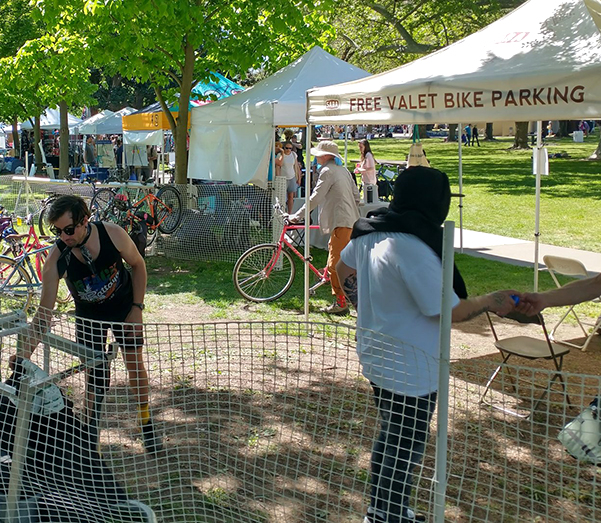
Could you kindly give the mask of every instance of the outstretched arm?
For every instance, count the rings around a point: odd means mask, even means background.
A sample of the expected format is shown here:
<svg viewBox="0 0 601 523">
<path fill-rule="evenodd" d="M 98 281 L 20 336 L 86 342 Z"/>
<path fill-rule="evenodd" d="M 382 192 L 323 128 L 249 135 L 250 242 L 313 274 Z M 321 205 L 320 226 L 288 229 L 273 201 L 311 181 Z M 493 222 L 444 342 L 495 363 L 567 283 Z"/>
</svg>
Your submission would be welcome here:
<svg viewBox="0 0 601 523">
<path fill-rule="evenodd" d="M 50 328 L 53 315 L 53 311 L 58 291 L 59 280 L 57 265 L 57 261 L 60 254 L 59 249 L 55 246 L 51 251 L 43 267 L 42 282 L 42 291 L 39 306 L 35 314 L 26 334 L 20 338 L 22 342 L 18 348 L 17 353 L 17 357 L 30 358 L 40 342 L 43 336 Z"/>
<path fill-rule="evenodd" d="M 592 277 L 572 282 L 562 287 L 541 293 L 524 293 L 522 296 L 522 302 L 518 308 L 519 311 L 531 315 L 536 314 L 548 307 L 552 307 L 569 305 L 573 305 L 596 298 L 601 296 L 601 275 L 597 275 Z"/>
<path fill-rule="evenodd" d="M 517 292 L 513 290 L 504 290 L 468 299 L 460 300 L 459 304 L 453 308 L 452 315 L 452 322 L 460 322 L 467 321 L 485 312 L 493 312 L 501 316 L 503 316 L 516 309 L 516 305 L 512 296 L 518 296 L 521 300 L 521 295 Z"/>
</svg>

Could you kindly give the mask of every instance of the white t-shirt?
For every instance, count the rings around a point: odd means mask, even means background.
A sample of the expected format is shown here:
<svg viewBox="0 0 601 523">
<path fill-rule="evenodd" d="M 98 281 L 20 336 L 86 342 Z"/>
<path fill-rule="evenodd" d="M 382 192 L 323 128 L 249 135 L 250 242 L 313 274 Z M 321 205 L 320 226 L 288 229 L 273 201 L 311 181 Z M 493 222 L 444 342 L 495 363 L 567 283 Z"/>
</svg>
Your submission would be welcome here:
<svg viewBox="0 0 601 523">
<path fill-rule="evenodd" d="M 438 390 L 439 350 L 439 318 L 441 307 L 442 279 L 442 263 L 433 250 L 416 237 L 411 234 L 374 232 L 353 239 L 341 253 L 342 262 L 357 270 L 358 317 L 357 321 L 358 333 L 357 349 L 364 376 L 379 387 L 401 394 L 412 396 L 422 396 Z M 459 303 L 459 298 L 454 294 L 453 308 Z"/>
<path fill-rule="evenodd" d="M 289 154 L 283 153 L 283 162 L 281 168 L 281 174 L 286 177 L 287 180 L 292 179 L 296 177 L 296 173 L 294 167 L 297 160 L 296 154 L 293 151 Z"/>
</svg>

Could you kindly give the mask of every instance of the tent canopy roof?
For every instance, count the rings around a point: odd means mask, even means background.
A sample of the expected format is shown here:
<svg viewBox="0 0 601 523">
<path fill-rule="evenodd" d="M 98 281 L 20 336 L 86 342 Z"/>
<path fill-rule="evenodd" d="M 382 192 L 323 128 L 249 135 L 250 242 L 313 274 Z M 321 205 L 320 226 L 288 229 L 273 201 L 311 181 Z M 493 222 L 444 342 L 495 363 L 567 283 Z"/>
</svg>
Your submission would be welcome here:
<svg viewBox="0 0 601 523">
<path fill-rule="evenodd" d="M 56 108 L 52 109 L 48 108 L 44 112 L 40 117 L 40 130 L 54 130 L 60 128 L 60 111 Z M 76 117 L 68 113 L 68 125 L 69 129 L 82 122 L 82 119 Z M 22 130 L 31 130 L 34 128 L 28 119 L 20 124 Z"/>
<path fill-rule="evenodd" d="M 194 125 L 196 116 L 206 122 L 205 114 L 211 113 L 215 115 L 214 123 L 226 123 L 225 120 L 220 121 L 228 111 L 238 111 L 243 107 L 257 106 L 262 104 L 275 102 L 274 115 L 274 125 L 281 126 L 306 126 L 306 90 L 316 87 L 327 85 L 335 81 L 346 81 L 355 80 L 369 76 L 368 72 L 341 60 L 328 53 L 319 46 L 315 46 L 294 62 L 283 68 L 274 74 L 243 92 L 232 96 L 222 101 L 192 109 L 192 125 Z"/>
<path fill-rule="evenodd" d="M 481 30 L 443 49 L 396 69 L 358 81 L 329 86 L 309 91 L 308 120 L 312 123 L 422 123 L 543 120 L 601 116 L 601 35 L 583 0 L 529 0 L 519 8 Z"/>
</svg>

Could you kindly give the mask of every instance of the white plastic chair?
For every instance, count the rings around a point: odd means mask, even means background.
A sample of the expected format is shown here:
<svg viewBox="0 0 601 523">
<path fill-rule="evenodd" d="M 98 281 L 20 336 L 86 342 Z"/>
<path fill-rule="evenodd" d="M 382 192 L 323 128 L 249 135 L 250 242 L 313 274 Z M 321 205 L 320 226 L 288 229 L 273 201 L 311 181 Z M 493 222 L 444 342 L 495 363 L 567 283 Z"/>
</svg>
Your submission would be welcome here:
<svg viewBox="0 0 601 523">
<path fill-rule="evenodd" d="M 551 340 L 565 345 L 585 351 L 595 333 L 601 324 L 601 316 L 594 322 L 581 320 L 574 310 L 575 306 L 573 304 L 555 325 L 549 334 Z M 577 278 L 587 278 L 589 275 L 585 267 L 580 261 L 573 259 L 549 255 L 544 255 L 543 261 L 558 288 L 562 286 L 556 275 L 562 275 Z M 585 338 L 584 343 L 580 344 L 562 340 L 556 340 L 555 335 L 556 331 L 564 321 L 570 314 L 574 317 L 581 329 Z M 593 302 L 599 303 L 601 300 L 596 297 Z M 586 331 L 585 326 L 592 330 Z"/>
</svg>

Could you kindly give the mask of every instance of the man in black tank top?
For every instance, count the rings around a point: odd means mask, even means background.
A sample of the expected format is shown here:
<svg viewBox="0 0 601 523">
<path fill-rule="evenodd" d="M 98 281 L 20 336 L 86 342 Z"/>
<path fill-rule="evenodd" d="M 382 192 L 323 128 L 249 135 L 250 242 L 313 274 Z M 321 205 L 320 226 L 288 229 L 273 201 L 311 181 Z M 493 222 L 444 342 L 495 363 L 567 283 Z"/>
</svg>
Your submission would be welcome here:
<svg viewBox="0 0 601 523">
<path fill-rule="evenodd" d="M 149 411 L 148 400 L 148 377 L 142 352 L 143 340 L 142 315 L 147 278 L 145 263 L 132 240 L 122 228 L 112 223 L 90 221 L 90 212 L 84 200 L 77 195 L 66 195 L 59 198 L 53 203 L 48 216 L 53 231 L 59 239 L 51 250 L 43 269 L 43 282 L 40 306 L 33 320 L 28 337 L 19 356 L 29 358 L 39 343 L 41 335 L 50 326 L 60 278 L 64 277 L 75 302 L 76 314 L 76 335 L 78 343 L 105 351 L 109 327 L 120 346 L 129 376 L 130 386 L 138 403 L 139 416 L 146 451 L 156 452 L 162 449 L 161 439 L 156 433 Z M 99 416 L 100 402 L 94 400 L 104 395 L 110 380 L 108 369 L 97 368 L 88 373 L 88 387 L 86 408 L 89 421 L 95 425 Z M 124 266 L 124 261 L 131 265 L 131 274 Z"/>
</svg>

